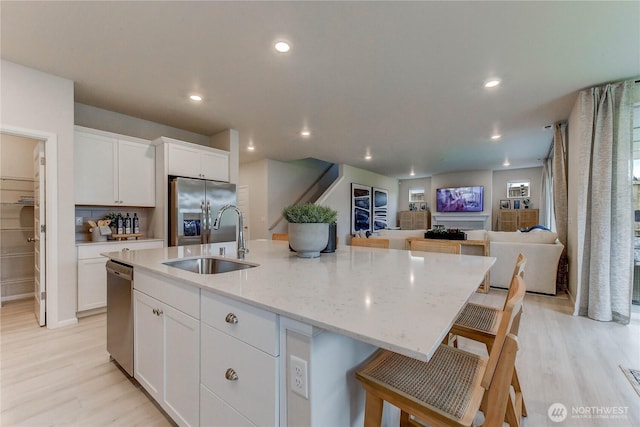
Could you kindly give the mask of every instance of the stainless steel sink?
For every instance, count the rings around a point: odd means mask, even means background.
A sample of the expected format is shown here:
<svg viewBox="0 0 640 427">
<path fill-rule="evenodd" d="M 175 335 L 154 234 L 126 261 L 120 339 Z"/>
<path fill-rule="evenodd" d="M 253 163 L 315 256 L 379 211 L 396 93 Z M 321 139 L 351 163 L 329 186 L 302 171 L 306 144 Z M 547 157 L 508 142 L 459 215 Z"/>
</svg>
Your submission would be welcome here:
<svg viewBox="0 0 640 427">
<path fill-rule="evenodd" d="M 257 266 L 257 265 L 233 261 L 232 260 L 208 257 L 200 257 L 202 258 L 181 259 L 173 261 L 169 261 L 162 263 L 165 265 L 200 274 L 217 274 L 252 268 Z"/>
</svg>

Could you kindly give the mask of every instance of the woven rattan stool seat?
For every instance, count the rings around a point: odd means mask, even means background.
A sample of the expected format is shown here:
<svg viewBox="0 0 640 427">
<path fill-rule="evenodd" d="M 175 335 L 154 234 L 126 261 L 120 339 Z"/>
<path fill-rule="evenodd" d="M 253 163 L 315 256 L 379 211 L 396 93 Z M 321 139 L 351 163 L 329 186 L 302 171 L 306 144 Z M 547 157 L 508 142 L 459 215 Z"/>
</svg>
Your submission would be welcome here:
<svg viewBox="0 0 640 427">
<path fill-rule="evenodd" d="M 448 346 L 441 345 L 428 363 L 384 350 L 379 350 L 357 375 L 361 379 L 384 385 L 398 393 L 415 401 L 419 404 L 432 407 L 448 414 L 456 420 L 460 420 L 469 408 L 474 389 L 480 382 L 483 374 L 486 358 Z"/>
<path fill-rule="evenodd" d="M 462 326 L 488 332 L 495 332 L 500 319 L 501 310 L 500 309 L 472 303 L 467 303 L 454 323 L 458 326 Z"/>
</svg>

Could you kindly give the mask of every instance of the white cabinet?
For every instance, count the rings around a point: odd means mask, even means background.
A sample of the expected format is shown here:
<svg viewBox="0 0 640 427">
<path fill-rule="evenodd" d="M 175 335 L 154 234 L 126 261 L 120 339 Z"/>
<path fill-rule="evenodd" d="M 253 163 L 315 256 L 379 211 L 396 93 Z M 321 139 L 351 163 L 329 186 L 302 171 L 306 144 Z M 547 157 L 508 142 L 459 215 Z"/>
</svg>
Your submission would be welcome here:
<svg viewBox="0 0 640 427">
<path fill-rule="evenodd" d="M 75 168 L 75 204 L 86 205 L 123 206 L 155 206 L 155 146 L 148 141 L 110 133 L 77 128 L 75 134 L 74 152 Z"/>
<path fill-rule="evenodd" d="M 219 420 L 216 425 L 224 425 L 225 420 L 233 420 L 233 425 L 279 425 L 279 364 L 278 317 L 274 314 L 203 290 L 201 300 L 201 391 L 201 398 L 206 404 L 201 404 L 201 421 L 213 419 Z"/>
<path fill-rule="evenodd" d="M 106 271 L 105 266 L 107 259 L 99 254 L 106 252 L 120 251 L 124 249 L 131 250 L 155 248 L 159 248 L 163 247 L 163 240 L 149 240 L 147 241 L 133 241 L 106 243 L 96 243 L 78 246 L 77 295 L 77 311 L 79 312 L 106 307 Z"/>
<path fill-rule="evenodd" d="M 171 282 L 162 277 L 134 270 L 134 377 L 150 394 L 171 417 L 175 422 L 182 426 L 197 426 L 200 422 L 200 323 L 198 319 L 199 289 L 195 287 Z M 187 312 L 179 310 L 175 305 L 184 308 Z"/>
<path fill-rule="evenodd" d="M 170 143 L 168 151 L 168 167 L 169 175 L 198 178 L 229 182 L 229 156 L 226 152 L 206 147 L 200 147 L 194 144 L 180 143 Z"/>
</svg>

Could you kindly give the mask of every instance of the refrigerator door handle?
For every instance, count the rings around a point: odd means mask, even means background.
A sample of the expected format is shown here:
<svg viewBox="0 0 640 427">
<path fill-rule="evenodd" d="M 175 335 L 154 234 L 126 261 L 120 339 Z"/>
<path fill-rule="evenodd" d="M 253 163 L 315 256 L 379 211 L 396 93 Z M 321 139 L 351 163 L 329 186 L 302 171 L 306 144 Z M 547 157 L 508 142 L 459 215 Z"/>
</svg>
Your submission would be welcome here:
<svg viewBox="0 0 640 427">
<path fill-rule="evenodd" d="M 205 210 L 205 204 L 203 200 L 201 203 L 201 222 L 200 220 L 201 226 L 200 235 L 202 244 L 206 243 L 206 230 L 208 229 L 207 224 L 207 218 Z"/>
<path fill-rule="evenodd" d="M 212 225 L 211 210 L 211 204 L 208 200 L 207 203 L 207 232 L 206 243 L 210 243 L 211 241 L 211 235 L 212 231 L 211 229 Z"/>
</svg>

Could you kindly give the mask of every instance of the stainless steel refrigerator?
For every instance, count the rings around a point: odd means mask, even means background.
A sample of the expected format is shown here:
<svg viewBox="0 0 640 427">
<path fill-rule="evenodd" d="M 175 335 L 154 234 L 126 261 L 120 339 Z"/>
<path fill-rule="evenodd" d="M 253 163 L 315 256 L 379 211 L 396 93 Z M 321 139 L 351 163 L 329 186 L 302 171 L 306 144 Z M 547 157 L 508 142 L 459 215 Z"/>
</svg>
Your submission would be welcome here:
<svg viewBox="0 0 640 427">
<path fill-rule="evenodd" d="M 225 212 L 218 230 L 212 230 L 213 221 L 219 210 L 226 204 L 236 204 L 236 185 L 222 182 L 176 177 L 170 179 L 170 201 L 169 224 L 170 246 L 177 246 L 236 241 L 236 216 L 233 210 Z"/>
</svg>

